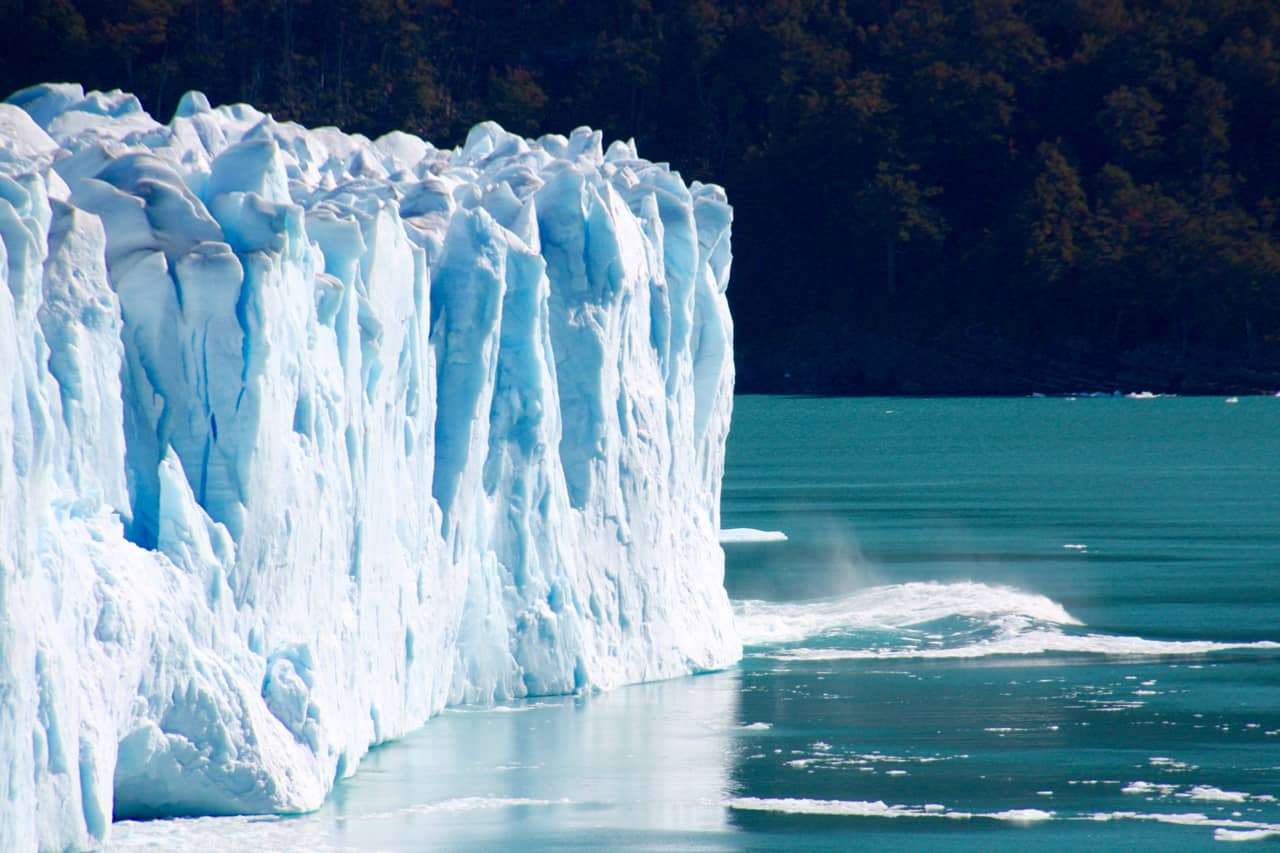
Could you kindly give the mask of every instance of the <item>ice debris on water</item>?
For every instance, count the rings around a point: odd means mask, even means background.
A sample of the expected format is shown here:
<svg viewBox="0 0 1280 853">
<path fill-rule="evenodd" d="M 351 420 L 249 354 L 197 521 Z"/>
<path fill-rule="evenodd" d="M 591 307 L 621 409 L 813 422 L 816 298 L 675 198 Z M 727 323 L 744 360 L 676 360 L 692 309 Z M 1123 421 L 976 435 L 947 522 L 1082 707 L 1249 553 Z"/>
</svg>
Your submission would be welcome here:
<svg viewBox="0 0 1280 853">
<path fill-rule="evenodd" d="M 336 779 L 353 772 L 367 747 L 409 731 L 446 704 L 590 689 L 726 666 L 741 654 L 722 580 L 718 504 L 732 393 L 732 329 L 726 301 L 731 211 L 720 188 L 691 182 L 586 128 L 529 141 L 482 123 L 453 151 L 398 132 L 376 139 L 285 123 L 244 104 L 213 108 L 202 94 L 188 93 L 167 125 L 152 119 L 132 95 L 63 84 L 27 88 L 0 105 L 0 850 L 100 847 L 114 816 L 296 812 L 317 808 Z"/>
</svg>

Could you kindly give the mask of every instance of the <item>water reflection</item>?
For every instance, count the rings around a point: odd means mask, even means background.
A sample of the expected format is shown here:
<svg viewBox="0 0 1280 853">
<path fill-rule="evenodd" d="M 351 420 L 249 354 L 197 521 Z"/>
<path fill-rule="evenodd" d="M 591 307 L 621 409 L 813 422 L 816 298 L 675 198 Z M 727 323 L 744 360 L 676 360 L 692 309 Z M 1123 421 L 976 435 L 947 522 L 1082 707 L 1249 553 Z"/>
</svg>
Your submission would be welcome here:
<svg viewBox="0 0 1280 853">
<path fill-rule="evenodd" d="M 508 837 L 551 840 L 580 833 L 713 832 L 724 829 L 724 796 L 740 674 L 732 671 L 702 677 L 635 686 L 593 696 L 546 699 L 500 709 L 448 711 L 405 742 L 369 755 L 357 776 L 339 787 L 318 817 L 331 821 L 345 843 L 358 844 L 375 835 L 390 842 L 407 837 L 433 838 L 445 846 Z M 398 809 L 391 824 L 369 811 L 383 811 Z"/>
<path fill-rule="evenodd" d="M 403 850 L 487 850 L 508 848 L 518 838 L 520 849 L 728 849 L 725 798 L 735 734 L 740 673 L 727 672 L 624 688 L 598 695 L 544 699 L 495 709 L 449 710 L 407 739 L 374 751 L 364 759 L 356 776 L 340 784 L 320 812 L 294 819 L 233 818 L 117 824 L 113 850 L 161 846 L 171 849 L 287 849 L 301 844 L 308 849 Z"/>
</svg>

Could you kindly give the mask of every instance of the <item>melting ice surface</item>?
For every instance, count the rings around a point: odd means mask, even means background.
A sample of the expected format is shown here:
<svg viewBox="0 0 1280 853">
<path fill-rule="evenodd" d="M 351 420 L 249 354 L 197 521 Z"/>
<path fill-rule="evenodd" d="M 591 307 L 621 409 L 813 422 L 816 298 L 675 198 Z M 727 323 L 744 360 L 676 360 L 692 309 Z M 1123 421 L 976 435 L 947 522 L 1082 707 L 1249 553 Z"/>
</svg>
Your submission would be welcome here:
<svg viewBox="0 0 1280 853">
<path fill-rule="evenodd" d="M 170 124 L 158 124 L 131 95 L 48 84 L 19 92 L 0 108 L 0 612 L 0 850 L 97 846 L 115 816 L 301 812 L 318 807 L 336 779 L 351 774 L 370 745 L 405 734 L 447 704 L 572 691 L 723 667 L 739 657 L 717 536 L 724 447 L 732 401 L 731 327 L 726 299 L 731 212 L 719 187 L 693 183 L 588 130 L 528 141 L 482 124 L 453 152 L 397 132 L 376 140 L 278 122 L 247 105 L 213 107 L 197 92 L 185 96 Z"/>
</svg>

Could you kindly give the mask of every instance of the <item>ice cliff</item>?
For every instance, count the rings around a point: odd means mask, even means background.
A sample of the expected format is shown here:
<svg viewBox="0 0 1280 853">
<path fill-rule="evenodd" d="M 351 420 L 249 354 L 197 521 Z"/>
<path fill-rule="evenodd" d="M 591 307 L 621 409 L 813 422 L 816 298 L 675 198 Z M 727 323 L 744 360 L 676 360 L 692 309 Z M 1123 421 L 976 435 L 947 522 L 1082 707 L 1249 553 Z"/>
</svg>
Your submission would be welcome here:
<svg viewBox="0 0 1280 853">
<path fill-rule="evenodd" d="M 59 84 L 20 91 L 0 109 L 0 850 L 99 846 L 114 816 L 289 812 L 314 809 L 371 745 L 409 731 L 447 704 L 603 687 L 724 666 L 739 656 L 717 539 L 719 494 L 732 388 L 731 325 L 726 303 L 731 211 L 720 188 L 693 183 L 586 129 L 529 142 L 483 123 L 458 150 L 444 151 L 400 132 L 376 140 L 277 121 L 247 105 L 212 107 L 200 93 L 186 95 L 169 125 L 154 121 L 131 95 Z"/>
</svg>

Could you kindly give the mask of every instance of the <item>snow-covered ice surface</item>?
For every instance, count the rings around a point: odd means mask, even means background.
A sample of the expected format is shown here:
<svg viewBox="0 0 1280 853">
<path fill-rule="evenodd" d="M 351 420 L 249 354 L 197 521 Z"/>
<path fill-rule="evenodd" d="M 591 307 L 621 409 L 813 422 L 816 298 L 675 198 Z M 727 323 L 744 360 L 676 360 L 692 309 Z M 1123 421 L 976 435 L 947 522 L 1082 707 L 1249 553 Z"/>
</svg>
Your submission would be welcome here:
<svg viewBox="0 0 1280 853">
<path fill-rule="evenodd" d="M 724 294 L 729 272 L 731 211 L 720 188 L 693 183 L 586 129 L 529 142 L 484 123 L 452 152 L 397 132 L 376 140 L 276 121 L 247 105 L 212 108 L 201 94 L 187 94 L 167 126 L 145 114 L 134 96 L 61 84 L 22 90 L 0 106 L 0 850 L 96 847 L 116 816 L 296 812 L 314 809 L 371 745 L 411 731 L 446 704 L 580 690 L 722 667 L 741 655 L 722 581 L 718 496 L 732 399 L 731 323 Z"/>
</svg>

